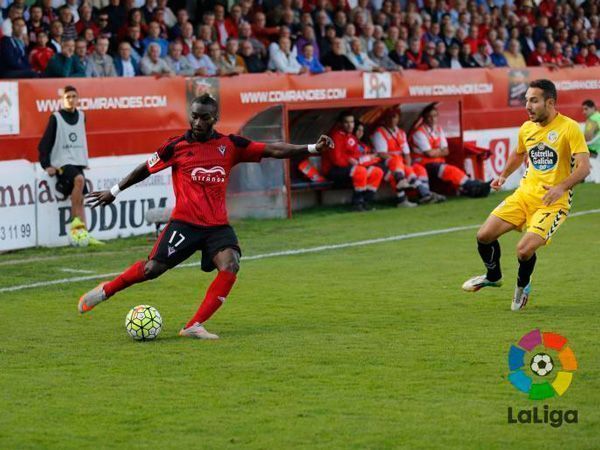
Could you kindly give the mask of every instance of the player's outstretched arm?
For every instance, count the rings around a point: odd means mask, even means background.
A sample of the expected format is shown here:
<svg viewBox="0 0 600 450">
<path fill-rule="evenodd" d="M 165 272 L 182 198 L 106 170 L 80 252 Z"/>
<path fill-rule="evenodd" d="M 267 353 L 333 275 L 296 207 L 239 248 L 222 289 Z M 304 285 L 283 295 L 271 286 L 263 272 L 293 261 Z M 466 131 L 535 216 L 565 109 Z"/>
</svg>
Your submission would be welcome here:
<svg viewBox="0 0 600 450">
<path fill-rule="evenodd" d="M 119 192 L 142 181 L 150 176 L 150 173 L 146 163 L 144 162 L 137 167 L 117 184 L 109 190 L 97 191 L 92 192 L 86 195 L 86 205 L 91 206 L 91 208 L 108 205 L 114 201 Z"/>
<path fill-rule="evenodd" d="M 526 153 L 519 153 L 516 151 L 512 151 L 509 156 L 505 167 L 502 173 L 497 178 L 493 180 L 491 184 L 491 188 L 495 190 L 499 190 L 505 182 L 508 177 L 523 164 L 525 157 Z"/>
<path fill-rule="evenodd" d="M 316 144 L 302 145 L 297 145 L 285 143 L 278 143 L 266 144 L 263 156 L 280 159 L 284 159 L 299 156 L 304 156 L 310 153 L 318 154 L 329 148 L 334 148 L 333 140 L 329 136 L 321 135 Z"/>
</svg>

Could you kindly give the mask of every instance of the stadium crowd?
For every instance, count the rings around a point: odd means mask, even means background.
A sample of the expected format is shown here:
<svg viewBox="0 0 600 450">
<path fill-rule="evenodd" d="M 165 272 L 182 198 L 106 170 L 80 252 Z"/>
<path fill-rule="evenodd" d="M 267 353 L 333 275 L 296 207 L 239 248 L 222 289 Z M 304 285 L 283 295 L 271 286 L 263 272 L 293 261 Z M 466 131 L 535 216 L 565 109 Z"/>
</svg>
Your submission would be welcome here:
<svg viewBox="0 0 600 450">
<path fill-rule="evenodd" d="M 542 66 L 558 68 L 576 65 L 595 66 L 600 64 L 598 27 L 600 19 L 598 2 L 591 0 L 309 0 L 241 0 L 231 2 L 176 0 L 0 0 L 0 76 L 4 78 L 46 77 L 163 76 L 228 76 L 269 71 L 297 74 L 345 70 L 378 71 L 427 70 L 441 68 L 511 67 Z"/>
</svg>

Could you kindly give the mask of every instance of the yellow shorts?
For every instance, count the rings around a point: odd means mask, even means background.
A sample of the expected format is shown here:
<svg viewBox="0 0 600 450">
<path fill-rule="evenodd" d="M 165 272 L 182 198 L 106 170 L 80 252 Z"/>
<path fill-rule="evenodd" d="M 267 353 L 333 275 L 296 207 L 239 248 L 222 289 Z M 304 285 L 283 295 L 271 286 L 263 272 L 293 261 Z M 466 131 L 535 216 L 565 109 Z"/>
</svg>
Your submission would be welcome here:
<svg viewBox="0 0 600 450">
<path fill-rule="evenodd" d="M 566 219 L 569 212 L 569 207 L 562 203 L 557 203 L 550 206 L 545 206 L 541 199 L 524 193 L 517 190 L 497 206 L 492 212 L 493 215 L 516 226 L 521 231 L 525 230 L 536 234 L 548 241 L 560 226 Z"/>
</svg>

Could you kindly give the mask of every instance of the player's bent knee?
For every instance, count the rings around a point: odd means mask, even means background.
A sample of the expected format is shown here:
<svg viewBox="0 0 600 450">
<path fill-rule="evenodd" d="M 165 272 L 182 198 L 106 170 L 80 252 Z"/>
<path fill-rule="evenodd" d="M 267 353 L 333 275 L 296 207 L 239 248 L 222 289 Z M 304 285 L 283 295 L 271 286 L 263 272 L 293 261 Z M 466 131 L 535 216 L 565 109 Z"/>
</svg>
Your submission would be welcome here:
<svg viewBox="0 0 600 450">
<path fill-rule="evenodd" d="M 483 244 L 489 244 L 496 240 L 497 238 L 487 227 L 483 226 L 479 230 L 476 235 L 477 241 Z"/>
<path fill-rule="evenodd" d="M 536 248 L 536 247 L 526 242 L 519 242 L 517 245 L 517 256 L 519 260 L 527 260 L 531 258 L 535 252 Z"/>
<path fill-rule="evenodd" d="M 224 271 L 236 274 L 239 272 L 240 268 L 239 262 L 234 260 L 232 260 L 224 263 L 218 267 L 219 272 L 220 271 Z"/>
<path fill-rule="evenodd" d="M 165 272 L 168 268 L 167 264 L 161 263 L 153 260 L 149 260 L 145 265 L 144 270 L 144 275 L 146 279 L 152 279 L 156 278 Z"/>
</svg>

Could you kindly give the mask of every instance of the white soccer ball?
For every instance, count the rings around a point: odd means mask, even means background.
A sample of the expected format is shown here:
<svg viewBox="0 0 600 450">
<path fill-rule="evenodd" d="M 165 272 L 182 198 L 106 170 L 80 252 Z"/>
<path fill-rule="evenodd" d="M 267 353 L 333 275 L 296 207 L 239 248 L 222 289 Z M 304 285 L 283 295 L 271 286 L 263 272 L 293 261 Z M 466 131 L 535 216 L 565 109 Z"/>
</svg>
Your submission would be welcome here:
<svg viewBox="0 0 600 450">
<path fill-rule="evenodd" d="M 158 336 L 162 328 L 162 317 L 156 308 L 148 305 L 138 305 L 130 310 L 126 317 L 125 326 L 128 333 L 134 340 L 153 340 Z"/>
<path fill-rule="evenodd" d="M 530 366 L 531 370 L 536 374 L 543 377 L 550 373 L 554 367 L 552 358 L 548 354 L 542 353 L 538 353 L 532 358 Z"/>
<path fill-rule="evenodd" d="M 88 231 L 84 228 L 71 229 L 68 235 L 69 242 L 71 246 L 76 247 L 85 247 L 89 245 L 89 235 Z"/>
</svg>

